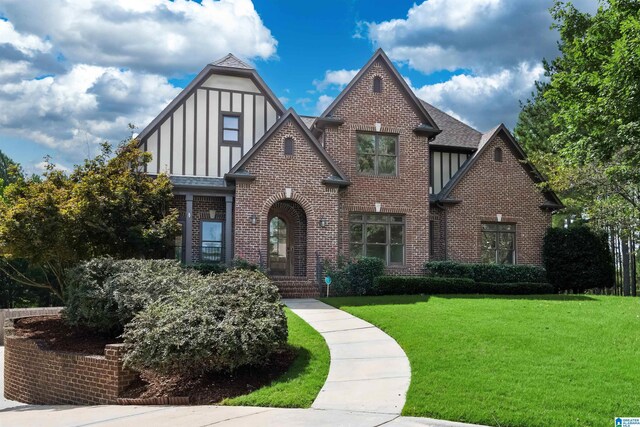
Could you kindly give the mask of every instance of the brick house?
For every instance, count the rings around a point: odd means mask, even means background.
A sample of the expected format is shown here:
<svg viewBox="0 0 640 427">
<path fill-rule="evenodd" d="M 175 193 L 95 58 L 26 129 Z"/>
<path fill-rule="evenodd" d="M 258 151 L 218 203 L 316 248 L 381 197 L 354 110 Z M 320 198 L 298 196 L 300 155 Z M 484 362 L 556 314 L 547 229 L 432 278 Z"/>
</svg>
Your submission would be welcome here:
<svg viewBox="0 0 640 427">
<path fill-rule="evenodd" d="M 418 274 L 427 260 L 541 264 L 542 237 L 551 220 L 552 212 L 563 205 L 552 192 L 541 192 L 536 184 L 544 181 L 504 125 L 483 134 L 417 98 L 382 50 L 377 51 L 320 117 L 299 116 L 293 109 L 286 109 L 253 68 L 230 54 L 206 67 L 139 135 L 142 147 L 154 156 L 146 171 L 151 174 L 168 173 L 174 185 L 175 202 L 183 225 L 183 234 L 177 240 L 176 255 L 185 262 L 227 262 L 238 257 L 261 265 L 277 280 L 286 295 L 306 295 L 316 293 L 321 262 L 339 257 L 374 256 L 383 259 L 390 274 Z"/>
</svg>

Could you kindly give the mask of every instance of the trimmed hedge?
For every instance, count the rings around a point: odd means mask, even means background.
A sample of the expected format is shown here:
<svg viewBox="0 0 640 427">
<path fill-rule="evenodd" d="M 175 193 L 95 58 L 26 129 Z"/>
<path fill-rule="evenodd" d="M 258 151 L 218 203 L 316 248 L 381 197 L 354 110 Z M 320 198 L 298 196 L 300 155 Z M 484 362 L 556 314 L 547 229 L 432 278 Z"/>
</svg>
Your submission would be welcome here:
<svg viewBox="0 0 640 427">
<path fill-rule="evenodd" d="M 345 263 L 343 260 L 338 260 L 334 269 L 330 264 L 325 265 L 325 274 L 332 278 L 332 283 L 330 287 L 330 292 L 332 296 L 358 296 L 375 294 L 373 288 L 375 278 L 381 276 L 384 272 L 385 267 L 384 263 L 381 259 L 373 257 L 359 257 Z"/>
<path fill-rule="evenodd" d="M 166 296 L 151 303 L 136 315 L 132 321 L 126 325 L 123 337 L 128 349 L 125 359 L 125 365 L 137 370 L 149 369 L 162 374 L 178 373 L 188 377 L 195 377 L 205 372 L 220 371 L 232 371 L 241 366 L 264 364 L 272 353 L 286 344 L 288 332 L 286 318 L 277 288 L 269 279 L 260 272 L 243 270 L 232 270 L 221 274 L 199 277 L 187 289 L 177 289 Z"/>
<path fill-rule="evenodd" d="M 427 262 L 424 266 L 425 272 L 428 276 L 437 277 L 462 278 L 472 279 L 477 282 L 490 283 L 544 283 L 548 282 L 545 269 L 539 266 L 527 265 L 490 264 L 482 263 L 463 263 L 448 261 L 437 261 L 435 262 Z"/>
<path fill-rule="evenodd" d="M 374 290 L 379 295 L 410 294 L 491 294 L 514 295 L 543 294 L 550 294 L 555 293 L 555 287 L 547 283 L 498 283 L 476 282 L 468 278 L 451 278 L 420 276 L 382 276 L 377 278 L 374 283 Z"/>
</svg>

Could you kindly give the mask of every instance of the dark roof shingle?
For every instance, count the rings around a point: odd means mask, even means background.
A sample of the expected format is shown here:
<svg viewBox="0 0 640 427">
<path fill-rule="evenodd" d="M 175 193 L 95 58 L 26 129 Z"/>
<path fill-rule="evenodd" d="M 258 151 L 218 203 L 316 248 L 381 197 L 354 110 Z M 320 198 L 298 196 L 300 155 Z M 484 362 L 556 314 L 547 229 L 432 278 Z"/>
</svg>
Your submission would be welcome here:
<svg viewBox="0 0 640 427">
<path fill-rule="evenodd" d="M 449 115 L 438 109 L 425 101 L 420 100 L 422 104 L 433 119 L 442 131 L 431 143 L 431 145 L 473 149 L 477 149 L 481 139 L 482 133 Z"/>
</svg>

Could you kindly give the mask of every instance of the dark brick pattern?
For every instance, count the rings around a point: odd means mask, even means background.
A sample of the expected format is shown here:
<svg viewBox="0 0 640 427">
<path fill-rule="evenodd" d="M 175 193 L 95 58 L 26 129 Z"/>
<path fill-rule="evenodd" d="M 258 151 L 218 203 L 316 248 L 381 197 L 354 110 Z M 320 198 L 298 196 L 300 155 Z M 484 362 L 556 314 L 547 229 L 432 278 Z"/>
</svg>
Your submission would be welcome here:
<svg viewBox="0 0 640 427">
<path fill-rule="evenodd" d="M 104 356 L 88 356 L 47 350 L 41 341 L 15 336 L 13 325 L 14 319 L 5 320 L 4 396 L 8 399 L 31 404 L 115 404 L 119 396 L 124 390 L 138 376 L 135 372 L 123 367 L 122 362 L 125 347 L 121 344 L 111 344 L 106 346 Z"/>
</svg>

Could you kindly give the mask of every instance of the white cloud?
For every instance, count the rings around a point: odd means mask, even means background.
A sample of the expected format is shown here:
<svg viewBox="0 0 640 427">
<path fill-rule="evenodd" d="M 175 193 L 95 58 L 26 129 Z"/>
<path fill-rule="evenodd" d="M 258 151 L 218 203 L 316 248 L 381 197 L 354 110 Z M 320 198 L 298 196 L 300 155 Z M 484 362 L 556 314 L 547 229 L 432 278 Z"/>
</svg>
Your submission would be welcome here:
<svg viewBox="0 0 640 427">
<path fill-rule="evenodd" d="M 180 90 L 167 79 L 199 71 L 205 64 L 232 52 L 248 61 L 275 57 L 277 42 L 261 19 L 250 0 L 203 0 L 202 4 L 185 0 L 61 0 L 53 2 L 34 0 L 0 0 L 0 24 L 0 137 L 11 137 L 35 142 L 54 152 L 67 165 L 97 153 L 96 144 L 105 140 L 116 142 L 129 135 L 128 122 L 141 127 L 147 125 Z"/>
<path fill-rule="evenodd" d="M 423 86 L 414 90 L 418 97 L 426 101 L 482 131 L 487 130 L 502 122 L 511 127 L 515 124 L 519 110 L 518 100 L 527 98 L 533 89 L 534 82 L 543 78 L 544 70 L 540 64 L 521 63 L 517 67 L 510 69 L 504 69 L 490 74 L 479 76 L 464 74 L 454 76 L 446 82 Z"/>
<path fill-rule="evenodd" d="M 26 55 L 32 56 L 37 52 L 48 52 L 51 48 L 51 44 L 37 36 L 29 34 L 24 34 L 17 32 L 12 22 L 0 20 L 0 45 L 7 44 L 11 45 L 20 52 Z"/>
<path fill-rule="evenodd" d="M 26 138 L 53 149 L 66 150 L 74 161 L 82 159 L 94 145 L 105 140 L 118 141 L 126 134 L 127 124 L 131 122 L 140 125 L 148 123 L 180 90 L 168 83 L 167 78 L 156 75 L 136 73 L 115 68 L 80 64 L 74 66 L 65 74 L 37 79 L 22 80 L 18 82 L 0 84 L 0 127 L 4 133 Z"/>
<path fill-rule="evenodd" d="M 333 101 L 334 99 L 335 98 L 327 95 L 320 95 L 316 104 L 315 109 L 316 114 L 321 115 L 324 111 Z"/>
<path fill-rule="evenodd" d="M 463 69 L 487 73 L 503 68 L 514 67 L 522 61 L 531 62 L 553 57 L 557 54 L 557 32 L 548 30 L 552 22 L 548 9 L 554 4 L 552 0 L 430 0 L 411 6 L 405 19 L 395 19 L 378 23 L 368 23 L 368 35 L 370 40 L 384 49 L 392 59 L 409 64 L 413 68 L 428 74 L 438 70 L 453 70 Z M 576 4 L 581 8 L 594 11 L 598 0 L 579 0 Z"/>
<path fill-rule="evenodd" d="M 49 165 L 46 161 L 42 161 L 34 165 L 32 169 L 34 169 L 36 173 L 41 174 L 48 170 L 47 169 Z M 57 170 L 65 172 L 69 172 L 70 168 L 58 163 L 53 163 L 54 169 Z"/>
<path fill-rule="evenodd" d="M 344 88 L 353 78 L 357 74 L 359 70 L 350 70 L 343 69 L 339 70 L 327 70 L 323 79 L 321 80 L 314 80 L 313 84 L 318 91 L 323 91 L 330 87 L 334 86 L 340 89 Z"/>
<path fill-rule="evenodd" d="M 203 65 L 231 52 L 241 57 L 266 59 L 275 55 L 277 42 L 259 16 L 250 0 L 203 0 L 201 4 L 193 1 L 181 0 L 170 1 L 166 0 L 67 0 L 51 1 L 31 0 L 2 0 L 0 11 L 10 22 L 0 21 L 0 40 L 8 40 L 23 50 L 44 49 L 53 45 L 69 62 L 105 66 L 118 66 L 147 72 L 174 75 L 198 71 Z M 19 44 L 13 42 L 17 30 L 23 35 Z"/>
</svg>

